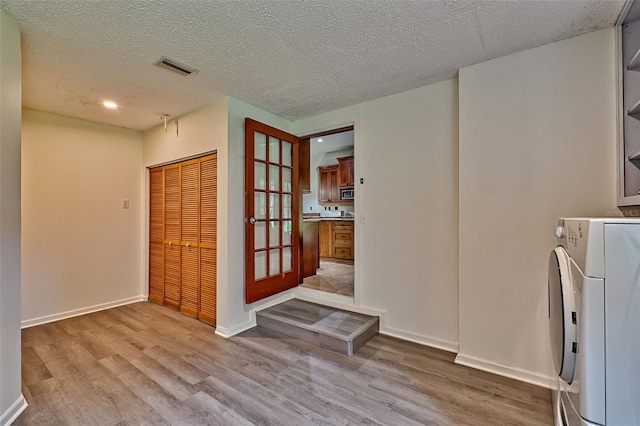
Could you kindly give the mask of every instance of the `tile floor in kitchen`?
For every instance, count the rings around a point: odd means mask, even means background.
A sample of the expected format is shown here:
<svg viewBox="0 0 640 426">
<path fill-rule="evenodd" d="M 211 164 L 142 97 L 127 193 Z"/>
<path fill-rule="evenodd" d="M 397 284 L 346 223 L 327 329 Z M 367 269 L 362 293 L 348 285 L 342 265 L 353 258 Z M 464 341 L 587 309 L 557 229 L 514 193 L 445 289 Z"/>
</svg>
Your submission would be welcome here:
<svg viewBox="0 0 640 426">
<path fill-rule="evenodd" d="M 317 271 L 315 276 L 311 276 L 304 279 L 301 287 L 352 297 L 354 294 L 354 265 L 352 261 L 320 258 L 320 267 Z"/>
</svg>

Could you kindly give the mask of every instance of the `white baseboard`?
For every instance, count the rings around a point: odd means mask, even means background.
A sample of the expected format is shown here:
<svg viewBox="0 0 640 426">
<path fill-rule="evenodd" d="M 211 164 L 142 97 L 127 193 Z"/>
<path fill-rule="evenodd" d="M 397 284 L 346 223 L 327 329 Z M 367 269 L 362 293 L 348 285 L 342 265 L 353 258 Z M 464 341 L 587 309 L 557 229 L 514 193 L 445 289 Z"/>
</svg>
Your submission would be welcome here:
<svg viewBox="0 0 640 426">
<path fill-rule="evenodd" d="M 268 299 L 263 303 L 259 302 L 254 303 L 255 309 L 252 310 L 252 315 L 255 316 L 255 312 L 258 311 L 263 310 L 281 303 L 283 303 L 294 298 L 294 292 L 286 292 L 276 297 Z"/>
<path fill-rule="evenodd" d="M 537 373 L 505 365 L 500 364 L 474 357 L 462 354 L 458 354 L 455 360 L 455 363 L 502 376 L 550 389 L 555 389 L 557 386 L 557 379 Z"/>
<path fill-rule="evenodd" d="M 215 334 L 225 338 L 228 338 L 254 327 L 257 325 L 256 318 L 256 311 L 262 310 L 294 298 L 292 291 L 288 291 L 275 296 L 252 304 L 253 308 L 250 312 L 250 319 L 246 322 L 228 327 L 220 326 L 221 325 L 216 326 L 216 330 Z"/>
<path fill-rule="evenodd" d="M 0 426 L 7 426 L 12 424 L 18 417 L 28 406 L 26 400 L 22 394 L 20 394 L 20 397 L 6 410 L 0 416 Z"/>
<path fill-rule="evenodd" d="M 256 324 L 255 314 L 252 314 L 251 319 L 243 323 L 230 327 L 223 327 L 218 325 L 215 330 L 215 334 L 225 338 L 228 338 L 254 327 L 258 324 Z"/>
<path fill-rule="evenodd" d="M 124 305 L 148 300 L 148 296 L 142 295 L 100 304 L 59 313 L 44 316 L 21 321 L 21 328 L 26 328 L 43 324 L 86 314 L 99 311 Z"/>
<path fill-rule="evenodd" d="M 400 339 L 450 352 L 457 353 L 459 346 L 457 342 L 450 341 L 406 331 L 386 326 L 384 319 L 381 321 L 380 334 Z"/>
</svg>

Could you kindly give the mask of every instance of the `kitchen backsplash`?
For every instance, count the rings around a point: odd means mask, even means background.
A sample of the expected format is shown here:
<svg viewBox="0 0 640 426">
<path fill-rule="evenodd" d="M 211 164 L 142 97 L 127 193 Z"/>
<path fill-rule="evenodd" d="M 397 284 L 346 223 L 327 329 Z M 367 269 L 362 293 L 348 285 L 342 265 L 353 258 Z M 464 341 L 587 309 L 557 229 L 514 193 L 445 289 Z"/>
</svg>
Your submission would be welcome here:
<svg viewBox="0 0 640 426">
<path fill-rule="evenodd" d="M 335 206 L 327 206 L 325 211 L 325 207 L 321 206 L 312 206 L 313 209 L 308 208 L 303 213 L 320 213 L 320 217 L 340 217 L 345 215 L 347 216 L 351 215 L 352 217 L 354 214 L 354 206 L 337 206 L 337 211 Z M 343 215 L 342 211 L 346 212 Z"/>
</svg>

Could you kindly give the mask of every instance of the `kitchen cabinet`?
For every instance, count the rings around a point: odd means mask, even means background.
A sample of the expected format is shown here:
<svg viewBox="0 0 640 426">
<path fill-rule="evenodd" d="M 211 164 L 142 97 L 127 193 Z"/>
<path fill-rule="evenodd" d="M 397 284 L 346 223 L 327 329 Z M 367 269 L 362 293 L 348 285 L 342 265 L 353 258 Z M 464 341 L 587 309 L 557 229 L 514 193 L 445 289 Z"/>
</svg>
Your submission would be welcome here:
<svg viewBox="0 0 640 426">
<path fill-rule="evenodd" d="M 300 139 L 299 146 L 299 183 L 299 187 L 303 194 L 311 193 L 311 186 L 310 163 L 310 138 Z"/>
<path fill-rule="evenodd" d="M 338 162 L 338 184 L 339 188 L 354 188 L 354 156 L 350 156 L 346 157 L 337 158 Z"/>
<path fill-rule="evenodd" d="M 351 189 L 354 185 L 353 156 L 349 157 L 338 158 L 339 164 L 335 165 L 322 166 L 318 167 L 318 201 L 320 205 L 335 204 L 353 204 L 353 199 L 341 200 L 341 189 Z"/>
<path fill-rule="evenodd" d="M 331 257 L 331 240 L 332 236 L 331 223 L 330 221 L 320 221 L 320 235 L 319 239 L 320 247 L 320 257 Z"/>
<path fill-rule="evenodd" d="M 330 166 L 320 166 L 318 169 L 319 182 L 318 180 L 318 200 L 320 205 L 328 204 L 341 203 L 340 196 L 340 189 L 338 185 L 338 165 L 332 165 Z"/>
<path fill-rule="evenodd" d="M 346 260 L 354 260 L 354 225 L 353 221 L 333 221 L 325 220 L 320 222 L 320 257 L 332 258 Z"/>
<path fill-rule="evenodd" d="M 353 247 L 354 245 L 354 222 L 345 222 L 341 221 L 332 223 L 332 257 L 337 259 L 352 260 L 354 259 Z"/>
<path fill-rule="evenodd" d="M 302 279 L 311 276 L 316 275 L 316 271 L 319 267 L 319 228 L 320 222 L 316 221 L 304 221 L 302 228 L 302 238 L 303 242 L 302 247 Z"/>
</svg>

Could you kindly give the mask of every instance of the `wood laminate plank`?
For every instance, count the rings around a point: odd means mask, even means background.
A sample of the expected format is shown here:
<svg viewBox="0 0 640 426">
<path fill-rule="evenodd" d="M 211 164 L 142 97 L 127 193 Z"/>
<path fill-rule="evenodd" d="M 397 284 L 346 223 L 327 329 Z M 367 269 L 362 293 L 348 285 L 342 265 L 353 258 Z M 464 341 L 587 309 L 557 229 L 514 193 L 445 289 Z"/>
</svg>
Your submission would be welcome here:
<svg viewBox="0 0 640 426">
<path fill-rule="evenodd" d="M 228 339 L 215 336 L 213 327 L 151 303 L 138 303 L 86 316 L 81 320 L 48 324 L 24 330 L 22 347 L 25 370 L 23 377 L 23 393 L 30 405 L 14 424 L 21 425 L 153 425 L 266 424 L 289 425 L 322 424 L 332 425 L 391 424 L 461 425 L 478 426 L 512 425 L 537 426 L 554 424 L 549 390 L 454 364 L 454 354 L 379 335 L 369 341 L 351 358 L 266 329 L 255 328 Z"/>
<path fill-rule="evenodd" d="M 153 359 L 145 355 L 146 356 L 128 361 L 134 366 L 152 380 L 158 384 L 169 394 L 173 396 L 180 401 L 184 401 L 198 392 L 188 383 L 182 380 L 181 378 Z"/>
<path fill-rule="evenodd" d="M 34 384 L 53 377 L 51 373 L 33 348 L 30 346 L 22 348 L 22 379 L 26 385 Z"/>
<path fill-rule="evenodd" d="M 179 401 L 169 394 L 158 384 L 119 355 L 116 355 L 111 357 L 102 359 L 100 362 L 115 375 L 126 387 L 130 389 L 140 398 L 152 406 L 155 411 L 165 420 L 171 424 L 180 424 L 184 423 L 184 419 L 188 418 L 188 411 Z"/>
<path fill-rule="evenodd" d="M 46 365 L 54 378 L 59 379 L 63 379 L 68 376 L 79 373 L 77 367 L 66 357 L 66 347 L 56 344 L 49 344 L 45 345 L 38 345 L 32 346 L 38 355 Z"/>
<path fill-rule="evenodd" d="M 144 351 L 145 354 L 166 368 L 174 373 L 184 381 L 190 384 L 195 384 L 206 378 L 210 374 L 208 374 L 165 349 L 159 346 L 155 346 Z"/>
<path fill-rule="evenodd" d="M 148 339 L 144 337 L 143 333 L 137 332 L 133 330 L 124 324 L 120 324 L 112 329 L 119 334 L 121 339 L 141 351 L 145 350 L 156 345 L 155 341 Z"/>
<path fill-rule="evenodd" d="M 324 418 L 316 413 L 294 402 L 271 390 L 259 383 L 252 380 L 238 372 L 220 366 L 215 377 L 208 377 L 204 382 L 209 393 L 214 389 L 215 397 L 222 399 L 236 412 L 255 424 L 280 424 L 284 425 L 311 424 L 328 424 Z M 247 406 L 251 406 L 251 411 L 247 410 Z"/>
<path fill-rule="evenodd" d="M 21 341 L 22 343 L 22 347 L 31 346 L 34 341 L 41 345 L 45 344 L 54 343 L 49 334 L 46 330 L 44 326 L 39 326 L 27 328 L 22 330 L 22 337 Z"/>
<path fill-rule="evenodd" d="M 221 402 L 204 392 L 199 392 L 185 402 L 188 409 L 201 413 L 199 419 L 204 425 L 222 425 L 249 426 L 254 424 L 225 405 Z"/>
<path fill-rule="evenodd" d="M 60 387 L 58 382 L 55 378 L 51 378 L 32 385 L 28 387 L 29 399 L 28 397 L 29 405 L 20 417 L 14 423 L 14 425 L 30 425 L 35 424 L 40 425 L 65 424 L 63 413 L 71 401 L 64 393 Z"/>
</svg>

